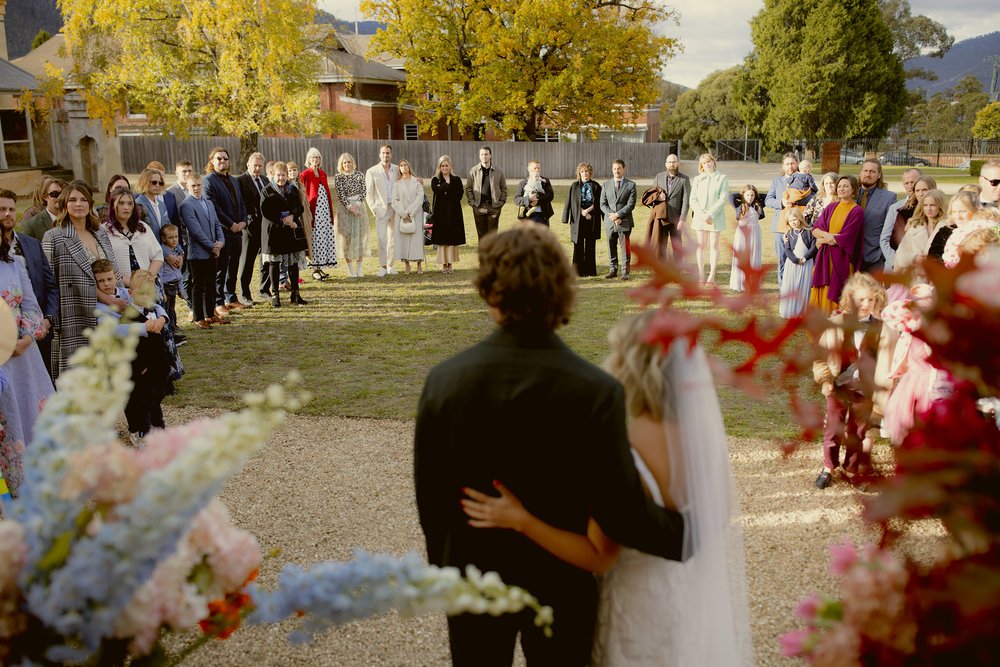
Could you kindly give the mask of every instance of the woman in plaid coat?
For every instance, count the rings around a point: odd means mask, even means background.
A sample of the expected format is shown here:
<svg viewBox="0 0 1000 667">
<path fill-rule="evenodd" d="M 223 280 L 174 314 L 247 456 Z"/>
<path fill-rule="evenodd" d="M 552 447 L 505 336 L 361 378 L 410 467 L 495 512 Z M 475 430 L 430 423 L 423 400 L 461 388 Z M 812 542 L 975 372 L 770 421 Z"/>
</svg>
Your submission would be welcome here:
<svg viewBox="0 0 1000 667">
<path fill-rule="evenodd" d="M 96 326 L 95 309 L 98 297 L 95 280 L 91 266 L 96 259 L 108 259 L 116 263 L 111 244 L 94 211 L 91 191 L 84 181 L 72 181 L 63 191 L 60 197 L 61 214 L 56 220 L 54 228 L 45 233 L 42 244 L 53 271 L 60 290 L 60 306 L 53 355 L 58 355 L 58 365 L 54 357 L 52 368 L 58 368 L 60 372 L 67 368 L 72 354 L 88 342 L 83 333 L 85 329 Z M 119 299 L 110 299 L 105 295 L 100 295 L 103 302 L 123 308 L 126 304 Z"/>
</svg>

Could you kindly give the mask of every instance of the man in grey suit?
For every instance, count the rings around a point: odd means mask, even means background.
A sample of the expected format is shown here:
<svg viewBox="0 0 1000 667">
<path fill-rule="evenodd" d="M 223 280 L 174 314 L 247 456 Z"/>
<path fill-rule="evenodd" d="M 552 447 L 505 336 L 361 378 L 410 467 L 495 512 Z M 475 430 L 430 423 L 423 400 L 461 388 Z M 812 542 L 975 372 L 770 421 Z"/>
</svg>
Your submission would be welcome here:
<svg viewBox="0 0 1000 667">
<path fill-rule="evenodd" d="M 610 262 L 609 272 L 605 276 L 606 280 L 618 276 L 619 260 L 619 248 L 623 254 L 621 280 L 629 280 L 631 260 L 630 253 L 630 236 L 633 226 L 633 212 L 636 202 L 636 184 L 625 177 L 625 164 L 623 160 L 618 159 L 613 162 L 612 168 L 613 178 L 605 182 L 602 187 L 600 206 L 605 218 L 609 248 Z"/>
<path fill-rule="evenodd" d="M 507 187 L 503 172 L 492 164 L 492 153 L 490 147 L 482 146 L 479 152 L 480 162 L 471 169 L 465 187 L 467 202 L 472 209 L 479 241 L 487 234 L 498 230 L 500 213 L 507 199 Z"/>
<path fill-rule="evenodd" d="M 882 165 L 877 160 L 869 159 L 862 164 L 859 180 L 861 185 L 858 195 L 858 203 L 864 211 L 864 225 L 861 270 L 870 273 L 881 271 L 884 267 L 885 262 L 880 243 L 880 238 L 889 207 L 896 203 L 896 195 L 885 188 L 882 171 Z"/>
<path fill-rule="evenodd" d="M 659 238 L 662 246 L 657 250 L 661 257 L 665 254 L 665 240 L 669 235 L 674 261 L 681 261 L 683 252 L 682 245 L 683 222 L 688 218 L 691 187 L 689 177 L 679 172 L 680 161 L 676 154 L 669 154 L 665 162 L 665 171 L 658 173 L 654 179 L 654 186 L 660 188 L 666 195 L 666 202 L 667 218 L 666 223 L 662 223 Z"/>
</svg>

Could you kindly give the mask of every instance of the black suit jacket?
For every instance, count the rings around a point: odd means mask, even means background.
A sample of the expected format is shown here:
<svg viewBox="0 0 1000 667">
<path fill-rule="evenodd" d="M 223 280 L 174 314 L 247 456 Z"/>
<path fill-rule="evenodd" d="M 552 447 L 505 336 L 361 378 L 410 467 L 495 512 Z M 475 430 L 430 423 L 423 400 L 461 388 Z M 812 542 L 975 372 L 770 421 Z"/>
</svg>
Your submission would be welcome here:
<svg viewBox="0 0 1000 667">
<path fill-rule="evenodd" d="M 549 179 L 545 177 L 541 177 L 543 192 L 538 195 L 537 205 L 541 208 L 542 214 L 546 220 L 550 219 L 554 214 L 554 210 L 552 206 L 552 202 L 554 198 L 554 192 Z M 520 207 L 529 208 L 533 206 L 530 202 L 530 196 L 525 196 L 525 188 L 527 184 L 526 177 L 519 182 L 517 193 L 514 199 L 515 204 Z"/>
<path fill-rule="evenodd" d="M 260 238 L 262 221 L 261 207 L 262 195 L 253 182 L 252 176 L 247 172 L 237 177 L 239 189 L 245 208 L 248 222 L 247 231 L 252 238 Z M 262 176 L 265 188 L 268 183 L 266 179 Z"/>
<path fill-rule="evenodd" d="M 667 217 L 668 223 L 675 224 L 688 218 L 691 186 L 689 178 L 678 172 L 673 183 L 673 188 L 669 187 L 668 173 L 666 171 L 658 173 L 654 179 L 654 185 L 659 187 L 667 193 Z"/>
<path fill-rule="evenodd" d="M 203 179 L 203 194 L 214 206 L 228 244 L 236 236 L 229 228 L 234 224 L 246 220 L 246 211 L 243 200 L 240 194 L 240 188 L 236 178 L 230 175 L 226 177 L 214 171 Z M 223 181 L 223 178 L 231 179 L 234 189 L 236 200 L 234 201 Z"/>
<path fill-rule="evenodd" d="M 630 451 L 625 424 L 624 390 L 616 380 L 570 351 L 553 332 L 529 335 L 498 328 L 489 338 L 436 366 L 428 375 L 418 408 L 414 450 L 417 506 L 431 564 L 462 567 L 468 564 L 498 572 L 507 583 L 524 586 L 547 605 L 573 595 L 572 591 L 595 586 L 592 575 L 559 560 L 515 531 L 470 528 L 459 504 L 464 486 L 491 493 L 493 480 L 500 480 L 523 502 L 528 511 L 556 527 L 584 534 L 591 515 L 616 542 L 678 561 L 681 557 L 684 521 L 678 513 L 655 506 L 644 494 Z"/>
<path fill-rule="evenodd" d="M 43 252 L 40 242 L 25 234 L 15 232 L 18 244 L 24 256 L 27 273 L 32 284 L 32 289 L 43 315 L 57 319 L 59 314 L 59 290 L 51 267 Z"/>
<path fill-rule="evenodd" d="M 591 180 L 593 199 L 593 210 L 589 221 L 582 216 L 581 196 L 582 182 L 578 179 L 571 184 L 564 207 L 562 222 L 570 224 L 570 235 L 572 243 L 578 243 L 581 227 L 585 238 L 594 239 L 600 239 L 603 215 L 600 207 L 601 187 L 596 181 Z"/>
</svg>

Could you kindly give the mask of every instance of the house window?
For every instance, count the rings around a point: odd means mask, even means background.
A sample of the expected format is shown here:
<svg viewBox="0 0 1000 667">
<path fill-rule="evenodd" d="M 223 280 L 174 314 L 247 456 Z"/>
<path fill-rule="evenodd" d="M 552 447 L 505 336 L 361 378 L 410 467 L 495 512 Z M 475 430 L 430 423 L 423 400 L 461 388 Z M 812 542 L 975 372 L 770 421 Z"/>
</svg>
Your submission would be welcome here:
<svg viewBox="0 0 1000 667">
<path fill-rule="evenodd" d="M 404 140 L 409 141 L 415 141 L 419 139 L 419 132 L 417 124 L 404 124 Z"/>
<path fill-rule="evenodd" d="M 537 142 L 560 142 L 560 132 L 554 129 L 547 128 L 539 131 L 534 140 Z"/>
</svg>

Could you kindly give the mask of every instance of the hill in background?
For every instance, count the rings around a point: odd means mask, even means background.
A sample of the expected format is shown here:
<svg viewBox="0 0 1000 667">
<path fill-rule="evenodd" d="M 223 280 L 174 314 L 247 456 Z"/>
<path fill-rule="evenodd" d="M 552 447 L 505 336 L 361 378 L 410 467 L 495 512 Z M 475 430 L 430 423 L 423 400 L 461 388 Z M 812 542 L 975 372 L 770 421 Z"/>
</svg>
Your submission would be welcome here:
<svg viewBox="0 0 1000 667">
<path fill-rule="evenodd" d="M 42 28 L 54 35 L 59 31 L 63 24 L 61 14 L 56 5 L 56 0 L 8 0 L 6 7 L 6 14 L 5 19 L 9 61 L 27 54 L 31 49 L 32 41 Z"/>
<path fill-rule="evenodd" d="M 924 69 L 935 72 L 939 80 L 930 82 L 922 79 L 910 79 L 907 83 L 909 89 L 914 90 L 922 87 L 930 96 L 955 87 L 961 79 L 969 75 L 975 75 L 982 83 L 984 91 L 989 92 L 992 75 L 992 66 L 985 60 L 991 56 L 1000 57 L 1000 31 L 987 34 L 957 42 L 942 58 L 919 57 L 907 62 L 908 67 Z"/>
</svg>

